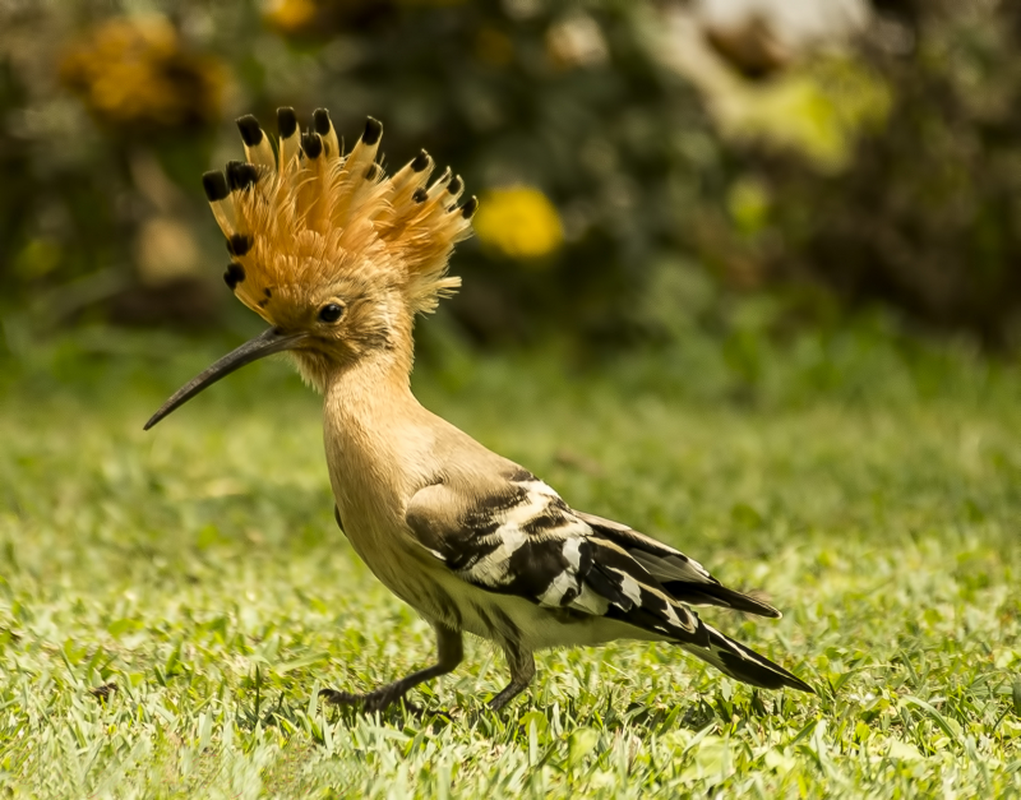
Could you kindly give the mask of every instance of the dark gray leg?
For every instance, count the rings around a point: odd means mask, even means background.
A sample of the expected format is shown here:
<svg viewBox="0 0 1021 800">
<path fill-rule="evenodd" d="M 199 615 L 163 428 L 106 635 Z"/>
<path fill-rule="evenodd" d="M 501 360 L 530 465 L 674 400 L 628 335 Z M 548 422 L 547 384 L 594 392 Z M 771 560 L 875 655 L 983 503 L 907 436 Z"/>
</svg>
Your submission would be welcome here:
<svg viewBox="0 0 1021 800">
<path fill-rule="evenodd" d="M 459 665 L 463 658 L 463 639 L 461 633 L 437 624 L 433 626 L 437 634 L 438 658 L 437 663 L 366 694 L 353 694 L 330 689 L 321 690 L 319 695 L 329 702 L 340 705 L 360 705 L 364 711 L 370 713 L 384 710 L 392 704 L 400 700 L 414 687 L 424 682 L 451 672 Z M 413 710 L 417 710 L 415 706 L 405 703 Z"/>
<path fill-rule="evenodd" d="M 512 699 L 528 687 L 536 672 L 532 651 L 522 650 L 513 644 L 505 643 L 503 648 L 511 673 L 510 683 L 498 694 L 490 700 L 489 707 L 495 711 L 501 709 Z"/>
</svg>

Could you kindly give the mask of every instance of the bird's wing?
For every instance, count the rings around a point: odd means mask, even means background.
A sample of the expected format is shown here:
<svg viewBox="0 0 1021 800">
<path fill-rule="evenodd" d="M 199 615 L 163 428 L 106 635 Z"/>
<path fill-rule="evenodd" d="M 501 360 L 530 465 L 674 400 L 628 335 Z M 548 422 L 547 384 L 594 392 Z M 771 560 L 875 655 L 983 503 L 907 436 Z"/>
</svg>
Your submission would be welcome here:
<svg viewBox="0 0 1021 800">
<path fill-rule="evenodd" d="M 774 618 L 781 618 L 781 613 L 774 607 L 754 597 L 724 586 L 699 563 L 685 554 L 623 524 L 594 515 L 575 511 L 577 517 L 591 526 L 595 534 L 614 542 L 645 568 L 676 599 L 692 605 L 711 605 Z"/>
<path fill-rule="evenodd" d="M 678 552 L 620 524 L 572 511 L 552 488 L 523 470 L 517 470 L 470 499 L 443 481 L 418 491 L 409 505 L 406 520 L 417 542 L 462 580 L 491 592 L 520 596 L 546 608 L 558 608 L 619 619 L 660 635 L 698 644 L 707 636 L 704 626 L 684 602 L 735 605 L 716 596 L 723 588 L 701 565 Z"/>
</svg>

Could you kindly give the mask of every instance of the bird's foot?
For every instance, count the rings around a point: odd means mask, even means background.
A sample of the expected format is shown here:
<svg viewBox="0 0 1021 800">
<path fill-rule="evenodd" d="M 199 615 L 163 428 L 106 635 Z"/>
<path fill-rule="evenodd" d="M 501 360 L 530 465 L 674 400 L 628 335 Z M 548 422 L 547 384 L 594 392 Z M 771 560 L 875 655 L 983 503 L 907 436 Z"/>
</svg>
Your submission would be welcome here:
<svg viewBox="0 0 1021 800">
<path fill-rule="evenodd" d="M 395 703 L 402 700 L 405 708 L 419 716 L 423 711 L 415 704 L 404 698 L 404 692 L 400 691 L 401 687 L 389 684 L 371 692 L 361 694 L 357 694 L 331 689 L 322 689 L 319 696 L 334 705 L 356 708 L 366 713 L 383 712 Z"/>
<path fill-rule="evenodd" d="M 320 689 L 319 696 L 329 704 L 355 709 L 365 713 L 382 713 L 395 704 L 400 703 L 404 709 L 419 719 L 426 717 L 437 717 L 449 722 L 453 719 L 447 712 L 440 710 L 427 710 L 409 700 L 406 696 L 407 690 L 396 684 L 390 684 L 370 692 L 361 694 L 357 694 L 331 689 Z"/>
</svg>

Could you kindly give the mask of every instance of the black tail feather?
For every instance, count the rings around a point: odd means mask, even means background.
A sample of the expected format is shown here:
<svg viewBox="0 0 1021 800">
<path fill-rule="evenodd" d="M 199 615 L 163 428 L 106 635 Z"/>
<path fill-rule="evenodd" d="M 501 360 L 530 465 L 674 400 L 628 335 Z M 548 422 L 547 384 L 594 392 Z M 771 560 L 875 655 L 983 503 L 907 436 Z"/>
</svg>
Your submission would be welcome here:
<svg viewBox="0 0 1021 800">
<path fill-rule="evenodd" d="M 686 642 L 679 642 L 684 648 L 734 679 L 755 686 L 767 689 L 778 689 L 787 687 L 814 694 L 815 690 L 806 683 L 782 667 L 707 625 L 705 627 L 709 634 L 709 647 L 702 647 Z"/>
<path fill-rule="evenodd" d="M 669 581 L 662 584 L 673 597 L 686 604 L 698 606 L 716 606 L 772 618 L 782 618 L 781 612 L 772 606 L 750 595 L 726 587 L 718 583 L 704 584 L 676 581 Z"/>
</svg>

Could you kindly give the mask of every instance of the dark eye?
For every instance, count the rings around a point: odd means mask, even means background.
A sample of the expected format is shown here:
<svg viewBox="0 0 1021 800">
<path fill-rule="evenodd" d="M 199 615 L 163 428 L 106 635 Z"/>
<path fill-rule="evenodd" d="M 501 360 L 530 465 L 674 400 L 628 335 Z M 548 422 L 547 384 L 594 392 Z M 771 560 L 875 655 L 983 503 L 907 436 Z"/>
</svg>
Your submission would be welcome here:
<svg viewBox="0 0 1021 800">
<path fill-rule="evenodd" d="M 333 323 L 338 321 L 344 313 L 344 307 L 337 303 L 328 303 L 321 308 L 318 314 L 319 321 L 327 323 Z"/>
</svg>

